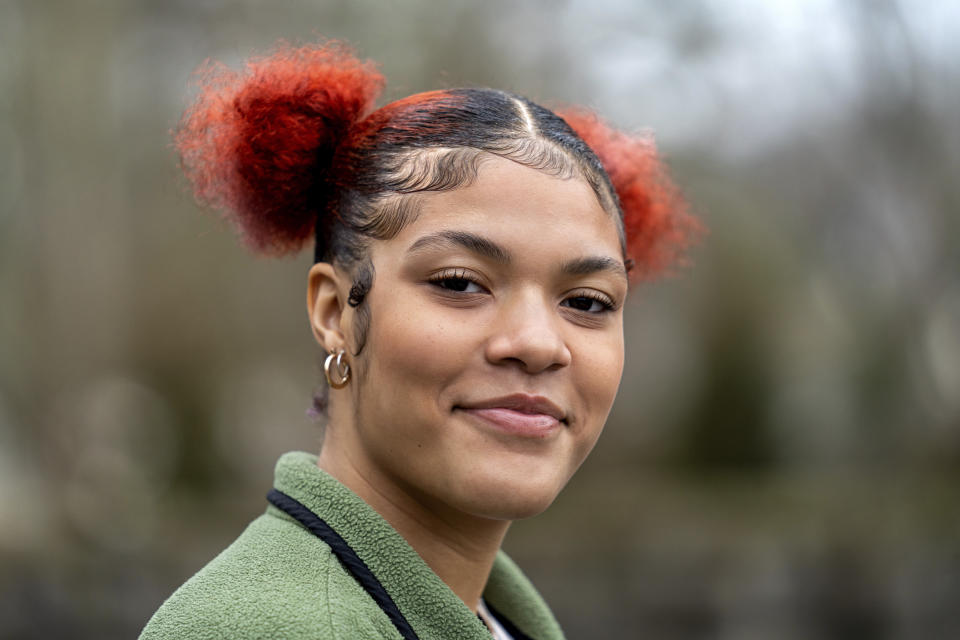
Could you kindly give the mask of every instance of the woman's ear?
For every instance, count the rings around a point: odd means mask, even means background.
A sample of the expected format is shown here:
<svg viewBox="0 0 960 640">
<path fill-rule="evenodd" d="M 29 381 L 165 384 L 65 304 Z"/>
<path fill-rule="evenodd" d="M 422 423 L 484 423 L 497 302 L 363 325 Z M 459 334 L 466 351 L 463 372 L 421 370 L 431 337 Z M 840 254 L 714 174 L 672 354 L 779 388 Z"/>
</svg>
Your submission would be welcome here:
<svg viewBox="0 0 960 640">
<path fill-rule="evenodd" d="M 346 338 L 341 328 L 344 324 L 344 314 L 350 309 L 344 304 L 342 275 L 329 263 L 321 262 L 313 265 L 309 272 L 307 296 L 307 311 L 313 333 L 317 341 L 326 352 L 333 353 L 338 349 L 345 348 Z"/>
</svg>

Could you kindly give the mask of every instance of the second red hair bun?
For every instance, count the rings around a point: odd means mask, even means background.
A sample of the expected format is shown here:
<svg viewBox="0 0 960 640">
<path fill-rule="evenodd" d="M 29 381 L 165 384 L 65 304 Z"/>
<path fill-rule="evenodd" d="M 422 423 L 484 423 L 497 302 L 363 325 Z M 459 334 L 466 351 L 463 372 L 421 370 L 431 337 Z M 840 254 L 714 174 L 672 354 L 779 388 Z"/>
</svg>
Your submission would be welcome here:
<svg viewBox="0 0 960 640">
<path fill-rule="evenodd" d="M 612 128 L 594 113 L 583 109 L 575 108 L 558 113 L 596 154 L 607 172 L 619 199 L 622 210 L 628 256 L 634 260 L 637 278 L 654 276 L 681 262 L 684 251 L 702 232 L 703 228 L 697 219 L 688 213 L 686 200 L 669 176 L 651 136 L 633 135 Z"/>
</svg>

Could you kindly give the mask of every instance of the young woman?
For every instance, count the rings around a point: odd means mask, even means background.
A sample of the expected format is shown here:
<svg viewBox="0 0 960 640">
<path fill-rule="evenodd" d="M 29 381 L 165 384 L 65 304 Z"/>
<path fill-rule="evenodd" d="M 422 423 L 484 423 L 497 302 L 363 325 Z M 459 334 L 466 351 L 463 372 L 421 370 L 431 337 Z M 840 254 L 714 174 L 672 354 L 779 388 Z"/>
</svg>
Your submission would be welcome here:
<svg viewBox="0 0 960 640">
<path fill-rule="evenodd" d="M 649 276 L 670 265 L 695 227 L 648 141 L 612 131 L 588 112 L 574 111 L 562 117 L 522 97 L 490 89 L 445 90 L 415 95 L 372 110 L 384 81 L 371 63 L 359 61 L 341 44 L 282 48 L 237 72 L 210 67 L 196 102 L 185 114 L 176 136 L 185 169 L 201 201 L 227 212 L 252 248 L 272 254 L 295 250 L 314 238 L 316 263 L 308 274 L 307 309 L 314 336 L 327 355 L 324 368 L 329 388 L 315 403 L 328 417 L 320 456 L 292 452 L 279 460 L 267 510 L 234 543 L 172 595 L 148 623 L 141 638 L 562 638 L 561 630 L 535 589 L 499 548 L 511 521 L 538 514 L 552 502 L 595 444 L 615 397 L 623 365 L 622 310 L 632 275 Z"/>
</svg>

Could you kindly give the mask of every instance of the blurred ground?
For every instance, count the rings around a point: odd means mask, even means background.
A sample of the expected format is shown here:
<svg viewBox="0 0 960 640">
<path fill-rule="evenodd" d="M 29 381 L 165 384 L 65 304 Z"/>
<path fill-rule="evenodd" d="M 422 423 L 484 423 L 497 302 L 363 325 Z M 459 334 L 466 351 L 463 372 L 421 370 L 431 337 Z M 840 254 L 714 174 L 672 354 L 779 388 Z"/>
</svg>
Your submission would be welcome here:
<svg viewBox="0 0 960 640">
<path fill-rule="evenodd" d="M 692 269 L 637 290 L 628 310 L 628 367 L 613 415 L 594 455 L 547 514 L 515 525 L 506 547 L 541 587 L 571 638 L 960 638 L 960 218 L 960 11 L 951 4 L 916 1 L 694 2 L 646 6 L 621 0 L 509 3 L 348 1 L 268 3 L 210 0 L 199 2 L 0 0 L 0 638 L 132 637 L 165 597 L 262 511 L 275 457 L 289 449 L 317 450 L 319 429 L 304 415 L 320 373 L 301 302 L 310 257 L 273 261 L 251 258 L 217 219 L 197 212 L 178 173 L 168 136 L 189 96 L 189 73 L 207 56 L 233 64 L 279 39 L 345 38 L 384 66 L 390 99 L 438 86 L 487 85 L 521 92 L 548 104 L 587 103 L 624 128 L 650 127 L 711 235 L 693 254 Z"/>
</svg>

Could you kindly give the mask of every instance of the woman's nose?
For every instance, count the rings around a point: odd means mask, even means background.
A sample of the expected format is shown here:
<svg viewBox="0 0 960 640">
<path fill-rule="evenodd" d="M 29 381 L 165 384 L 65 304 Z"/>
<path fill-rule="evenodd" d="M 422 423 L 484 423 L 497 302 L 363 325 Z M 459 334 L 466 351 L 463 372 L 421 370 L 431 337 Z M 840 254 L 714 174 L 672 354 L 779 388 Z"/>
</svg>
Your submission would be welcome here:
<svg viewBox="0 0 960 640">
<path fill-rule="evenodd" d="M 534 292 L 513 297 L 504 301 L 498 310 L 497 317 L 486 345 L 486 357 L 489 362 L 499 365 L 515 363 L 528 373 L 537 373 L 570 365 L 571 354 L 563 334 L 562 318 L 558 314 L 554 304 Z"/>
</svg>

